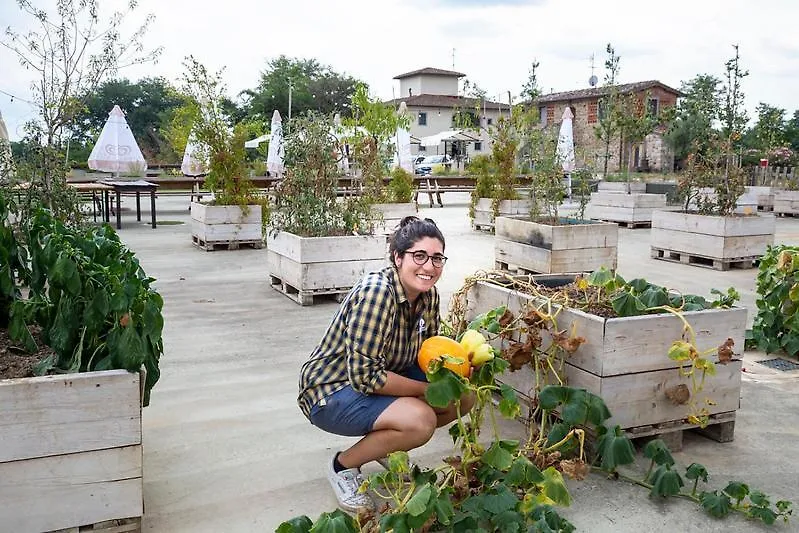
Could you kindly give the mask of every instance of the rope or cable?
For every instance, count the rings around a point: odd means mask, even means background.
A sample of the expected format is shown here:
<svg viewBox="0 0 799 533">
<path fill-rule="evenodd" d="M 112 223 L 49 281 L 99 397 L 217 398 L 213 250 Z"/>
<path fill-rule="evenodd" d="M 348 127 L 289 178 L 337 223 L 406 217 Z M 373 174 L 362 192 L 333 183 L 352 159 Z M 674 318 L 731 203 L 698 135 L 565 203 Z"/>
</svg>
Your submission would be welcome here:
<svg viewBox="0 0 799 533">
<path fill-rule="evenodd" d="M 0 88 L 0 93 L 1 93 L 8 96 L 12 99 L 12 104 L 15 99 L 26 103 L 30 105 L 36 105 L 35 103 L 27 100 L 23 98 L 17 96 L 1 89 Z"/>
</svg>

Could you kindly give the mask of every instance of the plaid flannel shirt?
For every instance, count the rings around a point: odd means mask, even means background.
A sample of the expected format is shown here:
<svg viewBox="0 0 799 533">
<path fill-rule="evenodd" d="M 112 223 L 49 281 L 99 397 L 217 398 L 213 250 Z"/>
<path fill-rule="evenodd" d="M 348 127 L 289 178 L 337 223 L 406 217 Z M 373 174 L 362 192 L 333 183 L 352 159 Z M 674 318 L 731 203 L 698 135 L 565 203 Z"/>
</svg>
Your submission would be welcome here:
<svg viewBox="0 0 799 533">
<path fill-rule="evenodd" d="M 349 292 L 320 342 L 301 369 L 298 404 L 307 418 L 312 407 L 322 399 L 349 384 L 354 390 L 368 395 L 386 384 L 386 371 L 401 372 L 416 363 L 418 351 L 423 340 L 438 334 L 440 322 L 439 309 L 440 299 L 435 287 L 418 297 L 415 316 L 411 316 L 411 307 L 394 267 L 386 267 L 380 271 L 367 274 Z"/>
</svg>

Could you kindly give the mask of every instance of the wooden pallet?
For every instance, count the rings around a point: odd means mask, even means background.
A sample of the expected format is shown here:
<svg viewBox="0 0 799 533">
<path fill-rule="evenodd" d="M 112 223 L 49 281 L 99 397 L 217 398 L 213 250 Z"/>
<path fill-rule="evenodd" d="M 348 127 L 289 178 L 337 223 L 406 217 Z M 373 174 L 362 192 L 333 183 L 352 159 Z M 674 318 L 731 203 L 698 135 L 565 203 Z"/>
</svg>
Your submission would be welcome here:
<svg viewBox="0 0 799 533">
<path fill-rule="evenodd" d="M 644 228 L 651 228 L 651 221 L 621 221 L 602 219 L 593 219 L 601 222 L 612 223 L 616 224 L 622 227 L 625 227 L 629 229 Z"/>
<path fill-rule="evenodd" d="M 494 232 L 494 224 L 492 223 L 490 224 L 473 224 L 472 227 L 474 230 L 487 232 L 492 233 Z"/>
<path fill-rule="evenodd" d="M 246 248 L 259 249 L 263 248 L 263 240 L 229 241 L 218 241 L 216 242 L 204 241 L 196 236 L 192 236 L 193 244 L 199 248 L 206 251 L 227 250 L 235 250 L 243 247 Z"/>
<path fill-rule="evenodd" d="M 799 217 L 799 213 L 795 212 L 776 212 L 775 210 L 774 215 L 780 217 L 789 217 L 794 218 Z"/>
<path fill-rule="evenodd" d="M 773 210 L 773 205 L 758 205 L 757 207 L 757 211 L 762 212 L 772 212 Z"/>
<path fill-rule="evenodd" d="M 651 247 L 651 257 L 655 259 L 703 267 L 721 271 L 726 271 L 732 268 L 738 268 L 743 269 L 754 268 L 759 260 L 761 256 L 738 257 L 721 260 L 682 252 Z"/>
<path fill-rule="evenodd" d="M 314 304 L 316 300 L 323 298 L 332 299 L 339 303 L 342 302 L 347 293 L 350 291 L 351 287 L 330 288 L 309 290 L 301 290 L 286 282 L 280 278 L 270 274 L 270 282 L 271 286 L 296 302 L 303 306 L 309 306 Z"/>
<path fill-rule="evenodd" d="M 542 272 L 538 272 L 516 265 L 512 265 L 508 263 L 500 261 L 495 261 L 495 269 L 498 270 L 509 272 L 516 275 L 529 275 L 542 274 Z"/>
<path fill-rule="evenodd" d="M 704 428 L 689 423 L 683 420 L 674 421 L 660 424 L 625 429 L 626 435 L 635 442 L 640 438 L 642 443 L 655 438 L 661 438 L 672 452 L 680 451 L 683 446 L 683 438 L 686 431 L 692 431 L 696 432 L 721 443 L 734 441 L 735 411 L 711 415 L 709 424 Z"/>
<path fill-rule="evenodd" d="M 142 531 L 141 526 L 141 517 L 131 517 L 133 518 L 118 519 L 106 521 L 84 526 L 56 530 L 49 533 L 79 533 L 83 532 L 118 533 L 139 533 Z"/>
</svg>

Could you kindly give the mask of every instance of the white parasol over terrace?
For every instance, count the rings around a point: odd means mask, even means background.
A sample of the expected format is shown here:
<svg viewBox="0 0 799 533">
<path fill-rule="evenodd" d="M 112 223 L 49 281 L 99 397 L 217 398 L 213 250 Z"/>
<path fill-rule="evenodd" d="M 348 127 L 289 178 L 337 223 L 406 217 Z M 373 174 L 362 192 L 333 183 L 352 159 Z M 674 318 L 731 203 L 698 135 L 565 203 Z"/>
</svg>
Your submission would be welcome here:
<svg viewBox="0 0 799 533">
<path fill-rule="evenodd" d="M 142 153 L 135 140 L 131 130 L 125 119 L 124 115 L 119 106 L 115 104 L 88 159 L 88 165 L 90 169 L 106 172 L 121 173 L 143 173 L 147 168 L 147 164 Z"/>
<path fill-rule="evenodd" d="M 284 144 L 282 123 L 282 119 L 278 110 L 274 110 L 271 123 L 267 159 L 267 171 L 272 175 L 281 175 L 284 171 Z"/>
<path fill-rule="evenodd" d="M 558 138 L 556 153 L 556 157 L 564 172 L 568 177 L 568 187 L 567 194 L 571 198 L 571 173 L 575 168 L 575 158 L 573 132 L 573 120 L 574 116 L 570 108 L 566 107 L 564 110 Z"/>
<path fill-rule="evenodd" d="M 199 176 L 207 174 L 209 170 L 206 155 L 202 149 L 202 145 L 195 140 L 193 130 L 189 136 L 184 153 L 181 168 L 182 173 L 187 176 Z"/>
</svg>

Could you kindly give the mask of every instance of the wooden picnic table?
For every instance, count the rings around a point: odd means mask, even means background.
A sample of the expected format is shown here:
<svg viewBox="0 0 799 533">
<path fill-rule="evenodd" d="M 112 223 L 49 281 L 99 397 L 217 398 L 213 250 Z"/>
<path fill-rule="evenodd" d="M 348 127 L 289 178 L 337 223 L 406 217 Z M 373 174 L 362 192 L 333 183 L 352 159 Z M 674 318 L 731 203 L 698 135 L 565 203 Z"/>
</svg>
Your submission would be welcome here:
<svg viewBox="0 0 799 533">
<path fill-rule="evenodd" d="M 101 184 L 112 187 L 115 193 L 116 201 L 116 228 L 121 230 L 121 193 L 135 193 L 136 199 L 137 221 L 141 221 L 141 217 L 140 194 L 147 191 L 150 195 L 151 207 L 151 225 L 154 230 L 157 226 L 156 221 L 156 191 L 160 185 L 144 180 L 134 180 L 136 181 L 107 179 L 97 182 Z"/>
</svg>

